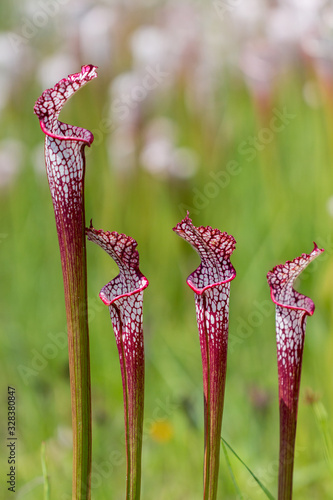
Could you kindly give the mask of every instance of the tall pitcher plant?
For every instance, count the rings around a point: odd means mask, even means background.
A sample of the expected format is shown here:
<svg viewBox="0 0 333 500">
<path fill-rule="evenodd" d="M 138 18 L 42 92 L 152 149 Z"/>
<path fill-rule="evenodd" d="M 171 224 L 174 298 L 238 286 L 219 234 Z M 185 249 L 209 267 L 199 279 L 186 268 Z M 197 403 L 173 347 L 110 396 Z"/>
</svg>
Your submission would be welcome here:
<svg viewBox="0 0 333 500">
<path fill-rule="evenodd" d="M 202 359 L 204 399 L 204 417 L 205 435 L 204 458 L 204 500 L 215 500 L 217 495 L 222 421 L 226 377 L 229 318 L 229 308 L 230 282 L 236 277 L 236 272 L 230 261 L 230 257 L 234 251 L 236 243 L 234 237 L 209 226 L 195 227 L 188 216 L 173 229 L 176 233 L 192 245 L 201 258 L 201 265 L 187 278 L 187 283 L 194 293 Z"/>
<path fill-rule="evenodd" d="M 293 260 L 277 266 L 268 273 L 267 277 L 271 293 L 271 297 L 276 306 L 276 333 L 279 391 L 280 435 L 278 500 L 292 500 L 294 460 L 298 404 L 306 323 L 307 317 L 313 315 L 315 306 L 312 300 L 296 291 L 293 287 L 295 280 L 308 265 L 324 251 L 315 244 L 313 251 L 309 254 L 303 254 Z"/>
<path fill-rule="evenodd" d="M 73 444 L 73 467 L 72 496 L 73 500 L 89 500 L 91 496 L 90 491 L 91 461 L 91 395 L 87 295 L 86 255 L 84 189 L 85 160 L 84 149 L 92 144 L 93 136 L 90 131 L 60 122 L 58 118 L 64 104 L 77 90 L 97 76 L 96 67 L 91 65 L 82 66 L 81 72 L 70 75 L 60 81 L 52 88 L 45 90 L 35 104 L 34 111 L 39 119 L 41 128 L 45 135 L 45 159 L 47 175 L 52 198 L 59 244 L 63 277 L 67 322 L 72 414 Z"/>
</svg>

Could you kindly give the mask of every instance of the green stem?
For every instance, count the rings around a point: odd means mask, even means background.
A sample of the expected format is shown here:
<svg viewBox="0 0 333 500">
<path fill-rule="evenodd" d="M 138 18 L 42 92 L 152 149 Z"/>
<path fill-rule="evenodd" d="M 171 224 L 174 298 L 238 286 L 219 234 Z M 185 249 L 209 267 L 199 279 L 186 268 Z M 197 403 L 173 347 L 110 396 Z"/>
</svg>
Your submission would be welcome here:
<svg viewBox="0 0 333 500">
<path fill-rule="evenodd" d="M 58 216 L 57 224 L 63 274 L 65 300 L 67 320 L 69 359 L 69 365 L 72 411 L 73 447 L 73 465 L 72 496 L 73 500 L 90 500 L 91 450 L 91 395 L 90 372 L 87 293 L 86 258 L 84 204 L 74 218 Z"/>
<path fill-rule="evenodd" d="M 223 409 L 226 371 L 226 343 L 219 348 L 210 344 L 210 333 L 209 326 L 204 322 L 205 343 L 203 353 L 204 393 L 205 435 L 204 477 L 204 500 L 216 500 L 218 487 L 219 466 L 220 458 L 220 445 Z M 209 311 L 208 301 L 203 296 L 204 311 Z"/>
<path fill-rule="evenodd" d="M 142 444 L 143 411 L 143 398 L 140 397 L 143 393 L 143 383 L 141 388 L 137 388 L 138 393 L 136 394 L 129 389 L 126 396 L 127 400 L 128 408 L 133 408 L 127 414 L 125 421 L 127 425 L 126 434 L 127 444 L 126 448 L 127 454 L 127 473 L 126 496 L 126 500 L 140 500 L 141 484 L 141 466 Z M 142 399 L 142 402 L 138 401 Z"/>
<path fill-rule="evenodd" d="M 283 400 L 280 400 L 280 440 L 279 463 L 278 497 L 278 500 L 292 500 L 293 479 L 294 457 L 296 432 L 297 416 L 284 404 Z"/>
<path fill-rule="evenodd" d="M 49 500 L 50 498 L 50 489 L 46 460 L 46 455 L 45 442 L 42 442 L 41 449 L 41 457 L 42 471 L 44 483 L 44 496 L 43 494 L 44 500 Z"/>
<path fill-rule="evenodd" d="M 211 405 L 210 396 L 211 392 L 210 382 L 209 345 L 207 335 L 207 331 L 205 331 L 206 335 L 205 334 L 206 361 L 205 366 L 207 371 L 206 376 L 206 380 L 204 380 L 204 413 L 205 435 L 205 442 L 204 465 L 204 494 L 203 496 L 204 500 L 209 500 L 216 497 L 217 485 L 216 486 L 215 497 L 210 495 L 213 495 L 212 490 L 214 487 L 211 483 L 212 473 L 211 468 L 212 470 L 211 435 Z"/>
<path fill-rule="evenodd" d="M 114 305 L 113 306 L 118 315 L 120 328 L 118 337 L 120 341 L 118 344 L 123 384 L 124 410 L 127 468 L 126 473 L 126 500 L 139 500 L 141 489 L 141 467 L 142 445 L 143 420 L 144 406 L 144 355 L 143 346 L 139 348 L 140 352 L 138 357 L 142 361 L 137 363 L 132 356 L 126 356 L 126 351 L 123 339 L 123 334 L 121 316 L 119 309 Z"/>
</svg>

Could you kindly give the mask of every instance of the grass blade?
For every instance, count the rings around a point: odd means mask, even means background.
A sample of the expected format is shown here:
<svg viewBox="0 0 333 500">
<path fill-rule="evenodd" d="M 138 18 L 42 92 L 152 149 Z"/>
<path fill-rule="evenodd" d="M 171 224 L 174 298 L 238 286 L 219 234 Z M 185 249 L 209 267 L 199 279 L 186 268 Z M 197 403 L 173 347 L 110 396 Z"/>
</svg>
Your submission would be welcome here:
<svg viewBox="0 0 333 500">
<path fill-rule="evenodd" d="M 261 482 L 250 469 L 227 442 L 221 436 L 222 443 L 226 445 L 235 456 L 242 464 L 248 471 L 260 487 L 262 490 L 270 500 L 275 500 L 273 496 Z"/>
<path fill-rule="evenodd" d="M 224 453 L 227 464 L 228 470 L 230 475 L 236 491 L 238 495 L 239 500 L 243 500 L 243 497 L 239 488 L 230 463 L 229 457 L 227 451 L 226 446 L 223 439 L 222 438 L 222 443 L 221 441 L 223 451 Z"/>
<path fill-rule="evenodd" d="M 45 442 L 43 441 L 41 445 L 41 458 L 42 472 L 44 483 L 44 500 L 50 500 L 50 491 L 49 478 L 47 472 L 46 455 L 46 451 Z"/>
</svg>

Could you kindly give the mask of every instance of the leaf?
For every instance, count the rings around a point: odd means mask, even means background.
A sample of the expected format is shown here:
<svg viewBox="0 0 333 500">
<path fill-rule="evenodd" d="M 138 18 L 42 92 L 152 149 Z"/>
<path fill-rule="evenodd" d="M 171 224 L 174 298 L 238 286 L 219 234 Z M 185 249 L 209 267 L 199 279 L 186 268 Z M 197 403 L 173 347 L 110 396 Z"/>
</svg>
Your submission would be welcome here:
<svg viewBox="0 0 333 500">
<path fill-rule="evenodd" d="M 249 472 L 253 478 L 255 480 L 262 490 L 270 500 L 276 500 L 273 496 L 261 482 L 257 477 L 251 470 L 237 454 L 229 444 L 225 441 L 223 437 L 221 437 L 222 443 L 226 445 L 235 456 Z"/>
<path fill-rule="evenodd" d="M 226 459 L 228 470 L 230 475 L 236 491 L 238 495 L 239 500 L 244 500 L 240 490 L 233 472 L 231 466 L 228 454 L 226 448 L 226 446 L 223 439 L 222 440 L 222 448 Z"/>
</svg>

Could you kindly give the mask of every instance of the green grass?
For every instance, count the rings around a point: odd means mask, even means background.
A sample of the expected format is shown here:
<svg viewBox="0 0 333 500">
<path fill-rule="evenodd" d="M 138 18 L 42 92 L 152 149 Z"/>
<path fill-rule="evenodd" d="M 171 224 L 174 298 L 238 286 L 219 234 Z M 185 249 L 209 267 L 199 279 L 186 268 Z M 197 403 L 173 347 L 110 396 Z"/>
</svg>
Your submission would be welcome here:
<svg viewBox="0 0 333 500">
<path fill-rule="evenodd" d="M 193 296 L 185 281 L 198 263 L 198 257 L 170 230 L 183 217 L 178 205 L 185 204 L 194 208 L 193 187 L 204 193 L 213 171 L 220 172 L 232 160 L 239 162 L 240 173 L 230 177 L 230 182 L 193 215 L 194 225 L 210 225 L 229 232 L 236 238 L 237 247 L 232 259 L 238 276 L 231 286 L 230 311 L 230 333 L 234 347 L 229 354 L 223 426 L 223 436 L 270 491 L 276 493 L 278 453 L 278 408 L 274 308 L 266 314 L 259 313 L 257 325 L 253 326 L 251 313 L 270 301 L 266 275 L 273 266 L 312 250 L 313 239 L 326 248 L 326 252 L 300 282 L 299 289 L 316 302 L 316 313 L 308 320 L 304 356 L 296 450 L 294 499 L 315 498 L 328 499 L 333 497 L 332 465 L 327 461 L 327 443 L 332 439 L 331 426 L 319 426 L 316 415 L 304 400 L 307 386 L 318 394 L 330 423 L 333 410 L 331 363 L 333 353 L 331 299 L 333 237 L 332 220 L 326 208 L 327 201 L 333 190 L 332 152 L 329 109 L 323 104 L 319 109 L 309 108 L 301 96 L 305 78 L 295 71 L 277 85 L 271 108 L 284 109 L 296 116 L 251 162 L 239 152 L 239 143 L 257 134 L 265 124 L 259 120 L 251 97 L 242 83 L 227 76 L 219 94 L 210 96 L 216 104 L 213 118 L 204 108 L 200 114 L 187 104 L 181 84 L 176 84 L 164 98 L 150 106 L 145 119 L 167 115 L 176 122 L 179 130 L 179 145 L 193 148 L 200 158 L 198 173 L 188 181 L 154 177 L 140 168 L 139 161 L 131 176 L 115 172 L 107 157 L 107 134 L 100 146 L 92 147 L 87 157 L 86 192 L 87 223 L 92 216 L 95 227 L 127 233 L 138 240 L 142 271 L 150 281 L 144 300 L 144 330 L 146 342 L 146 380 L 142 499 L 200 499 L 202 495 L 203 424 L 201 363 Z M 64 334 L 65 314 L 59 251 L 46 175 L 38 176 L 33 169 L 31 150 L 44 139 L 31 109 L 41 90 L 31 77 L 17 102 L 9 102 L 1 120 L 2 137 L 18 136 L 27 147 L 22 170 L 12 187 L 0 191 L 0 233 L 7 235 L 0 240 L 1 367 L 0 404 L 1 433 L 5 435 L 7 385 L 15 386 L 17 392 L 18 466 L 17 490 L 23 493 L 16 498 L 43 500 L 43 473 L 40 460 L 41 445 L 44 440 L 51 499 L 66 499 L 71 487 L 71 411 L 66 347 L 50 347 L 49 334 Z M 88 291 L 90 302 L 90 328 L 93 420 L 93 456 L 92 499 L 123 499 L 125 482 L 125 453 L 121 380 L 117 350 L 107 308 L 98 300 L 98 292 L 118 271 L 110 258 L 88 243 Z M 101 82 L 88 84 L 67 106 L 62 119 L 92 129 L 98 127 L 107 98 L 106 68 L 100 67 Z M 232 469 L 244 499 L 259 499 L 261 494 L 242 465 L 230 455 Z M 218 498 L 235 499 L 235 490 L 225 462 L 222 457 Z M 168 421 L 174 434 L 167 442 L 158 442 L 151 433 L 152 423 Z M 18 371 L 20 364 L 31 368 L 36 354 L 44 353 L 45 367 L 34 367 L 35 373 L 24 382 Z M 7 471 L 6 456 L 2 445 L 2 472 Z M 263 404 L 253 395 L 259 388 L 264 394 Z M 249 327 L 244 336 L 239 326 L 245 324 Z M 138 144 L 142 139 L 142 128 L 138 128 Z"/>
</svg>

